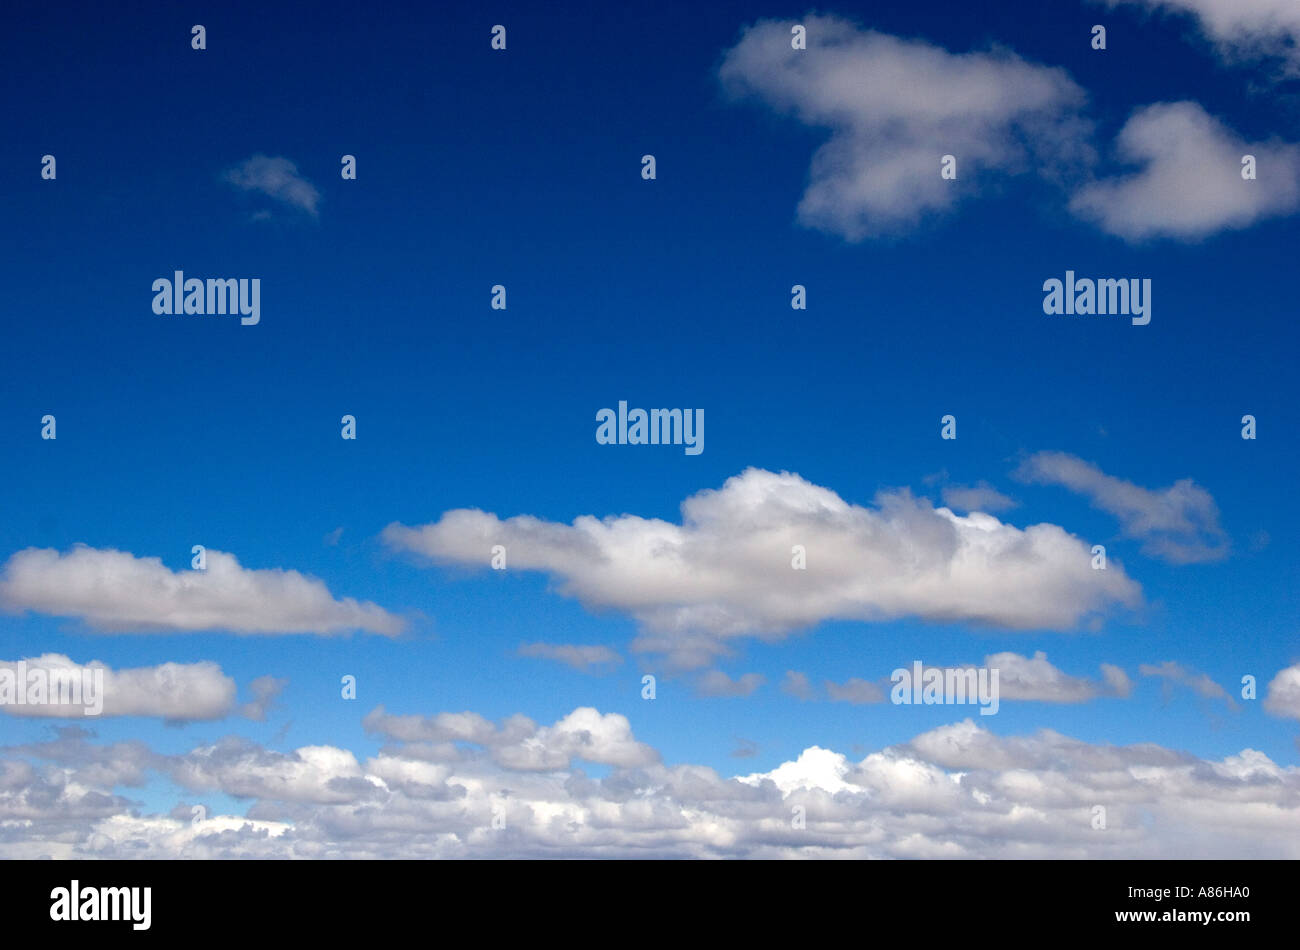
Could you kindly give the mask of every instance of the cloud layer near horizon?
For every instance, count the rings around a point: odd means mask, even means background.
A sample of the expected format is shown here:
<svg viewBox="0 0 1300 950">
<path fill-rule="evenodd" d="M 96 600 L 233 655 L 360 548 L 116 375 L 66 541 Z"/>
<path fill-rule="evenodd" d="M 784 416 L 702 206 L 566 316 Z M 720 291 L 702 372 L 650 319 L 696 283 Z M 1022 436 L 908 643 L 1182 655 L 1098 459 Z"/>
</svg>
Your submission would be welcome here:
<svg viewBox="0 0 1300 950">
<path fill-rule="evenodd" d="M 1049 730 L 1000 738 L 968 718 L 856 759 L 815 745 L 769 771 L 728 778 L 705 766 L 663 764 L 656 752 L 635 739 L 624 717 L 581 707 L 546 728 L 515 716 L 498 727 L 472 713 L 392 718 L 379 709 L 366 718 L 382 733 L 398 739 L 367 759 L 335 746 L 309 746 L 281 753 L 235 737 L 175 755 L 156 754 L 139 743 L 91 744 L 83 730 L 66 729 L 53 741 L 0 750 L 0 852 L 8 857 L 201 858 L 591 857 L 1120 858 L 1300 858 L 1300 769 L 1279 766 L 1255 750 L 1210 761 L 1150 744 L 1123 746 L 1085 743 Z M 116 788 L 142 786 L 157 772 L 196 795 L 218 794 L 253 800 L 246 816 L 215 815 L 194 822 L 187 802 L 167 815 L 143 813 Z M 610 774 L 596 780 L 571 763 L 581 760 L 611 763 Z M 1105 810 L 1105 829 L 1095 827 L 1098 806 Z"/>
</svg>

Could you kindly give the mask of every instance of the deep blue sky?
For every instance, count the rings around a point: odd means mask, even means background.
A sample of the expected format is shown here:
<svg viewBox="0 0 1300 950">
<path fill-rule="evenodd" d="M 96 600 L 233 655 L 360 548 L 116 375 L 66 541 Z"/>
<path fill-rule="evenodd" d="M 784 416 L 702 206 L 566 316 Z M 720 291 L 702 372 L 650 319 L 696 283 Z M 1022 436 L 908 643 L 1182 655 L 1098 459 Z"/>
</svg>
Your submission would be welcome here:
<svg viewBox="0 0 1300 950">
<path fill-rule="evenodd" d="M 984 726 L 1009 735 L 1047 726 L 1089 741 L 1154 742 L 1217 758 L 1248 746 L 1295 765 L 1294 727 L 1247 702 L 1235 713 L 1137 675 L 1137 664 L 1177 660 L 1235 692 L 1244 672 L 1266 680 L 1300 658 L 1297 642 L 1297 518 L 1287 499 L 1297 477 L 1293 278 L 1297 221 L 1285 218 L 1191 243 L 1127 244 L 1069 216 L 1048 186 L 1020 179 L 904 236 L 857 243 L 799 226 L 794 212 L 824 132 L 723 97 L 716 69 L 745 26 L 764 16 L 799 16 L 798 7 L 752 3 L 595 5 L 570 13 L 504 3 L 476 10 L 322 4 L 63 6 L 11 3 L 0 38 L 7 132 L 0 140 L 5 338 L 0 353 L 0 560 L 26 547 L 112 547 L 186 568 L 192 543 L 235 553 L 246 567 L 288 567 L 322 578 L 332 591 L 416 617 L 406 638 L 90 633 L 79 622 L 29 614 L 0 618 L 4 659 L 52 651 L 123 667 L 213 659 L 242 685 L 264 673 L 290 679 L 280 707 L 266 723 L 201 723 L 178 729 L 130 718 L 95 723 L 101 739 L 137 737 L 174 752 L 234 730 L 280 749 L 319 743 L 373 751 L 359 718 L 380 701 L 393 713 L 475 709 L 493 719 L 520 712 L 547 724 L 582 704 L 620 713 L 669 761 L 703 762 L 727 773 L 768 769 L 810 745 L 872 749 L 953 719 L 953 711 L 801 702 L 776 689 L 787 668 L 821 679 L 878 678 L 914 659 L 963 664 L 1000 650 L 1043 651 L 1066 673 L 1094 676 L 1100 662 L 1120 664 L 1137 680 L 1135 697 L 1080 705 L 1008 704 Z M 1022 502 L 1005 520 L 1054 523 L 1107 548 L 1143 586 L 1149 608 L 1090 633 L 1010 632 L 916 622 L 829 623 L 775 645 L 751 643 L 724 670 L 765 674 L 768 685 L 747 699 L 696 698 L 687 677 L 661 680 L 658 702 L 642 702 L 630 617 L 590 613 L 535 574 L 431 569 L 389 552 L 376 537 L 389 522 L 425 523 L 458 506 L 559 520 L 627 512 L 677 521 L 680 501 L 751 466 L 794 471 L 860 505 L 896 485 L 936 498 L 929 474 L 990 483 Z M 1086 91 L 1104 143 L 1140 104 L 1193 98 L 1248 138 L 1300 136 L 1300 103 L 1288 83 L 1261 88 L 1250 67 L 1226 68 L 1186 29 L 1080 3 L 1027 1 L 981 11 L 966 4 L 836 4 L 835 13 L 959 51 L 1004 44 L 1031 61 L 1063 67 Z M 1234 553 L 1216 564 L 1171 565 L 1143 557 L 1110 516 L 1060 488 L 1023 486 L 1008 477 L 1022 456 L 1040 450 L 1063 450 L 1148 489 L 1190 477 L 1216 498 Z M 1151 277 L 1155 286 L 1152 324 L 1045 318 L 1040 285 L 1070 268 L 1083 275 Z M 593 413 L 623 398 L 632 404 L 705 408 L 704 454 L 597 446 Z M 193 276 L 261 277 L 262 323 L 152 314 L 150 283 L 178 268 Z M 318 220 L 228 187 L 220 174 L 255 153 L 288 157 L 322 193 Z M 521 641 L 611 644 L 629 661 L 604 678 L 513 655 Z M 6 744 L 49 735 L 48 721 L 0 719 Z M 1091 23 L 1111 23 L 1109 50 L 1097 55 L 1086 43 Z M 358 675 L 358 702 L 336 699 L 342 673 Z M 509 50 L 488 49 L 492 24 L 508 24 Z M 943 413 L 959 417 L 956 443 L 937 438 Z M 42 414 L 58 416 L 58 442 L 38 439 Z M 509 310 L 489 310 L 489 287 L 507 285 Z M 190 24 L 208 26 L 208 50 L 189 49 Z M 808 311 L 789 309 L 791 284 L 808 286 Z M 758 743 L 754 759 L 731 759 L 737 736 Z M 358 441 L 338 438 L 343 413 L 359 418 Z M 1259 440 L 1239 439 L 1240 416 L 1259 418 Z M 358 181 L 339 179 L 342 154 L 357 155 Z M 657 155 L 658 180 L 640 180 L 641 154 Z M 39 179 L 42 154 L 58 157 L 57 181 Z"/>
</svg>

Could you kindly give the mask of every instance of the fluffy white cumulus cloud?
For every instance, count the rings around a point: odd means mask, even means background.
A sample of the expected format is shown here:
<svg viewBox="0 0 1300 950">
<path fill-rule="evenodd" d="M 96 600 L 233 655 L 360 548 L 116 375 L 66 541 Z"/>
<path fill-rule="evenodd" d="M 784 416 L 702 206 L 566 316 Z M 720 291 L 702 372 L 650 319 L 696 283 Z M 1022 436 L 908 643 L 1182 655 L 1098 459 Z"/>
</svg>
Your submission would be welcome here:
<svg viewBox="0 0 1300 950">
<path fill-rule="evenodd" d="M 1214 43 L 1222 54 L 1233 60 L 1274 56 L 1283 58 L 1293 74 L 1300 66 L 1300 5 L 1292 0 L 1104 0 L 1110 7 L 1137 6 L 1148 10 L 1192 16 L 1204 35 Z"/>
<path fill-rule="evenodd" d="M 359 630 L 393 636 L 405 629 L 404 621 L 371 602 L 334 598 L 323 582 L 292 570 L 243 568 L 232 554 L 208 549 L 205 571 L 171 571 L 158 558 L 137 557 L 128 552 L 79 545 L 64 554 L 52 549 L 28 548 L 11 556 L 0 572 L 0 606 L 13 611 L 32 611 L 53 616 L 78 618 L 94 629 L 116 632 L 130 631 L 179 632 L 215 630 L 246 634 L 306 633 L 333 634 Z"/>
<path fill-rule="evenodd" d="M 21 661 L 0 661 L 0 685 L 10 678 L 15 683 L 34 672 L 50 681 L 61 679 L 79 686 L 92 682 L 97 701 L 78 688 L 75 703 L 59 701 L 73 695 L 71 690 L 51 691 L 36 703 L 29 698 L 21 704 L 0 700 L 0 711 L 19 716 L 83 718 L 89 708 L 95 716 L 145 716 L 177 721 L 220 719 L 230 714 L 235 704 L 237 689 L 235 681 L 224 674 L 218 664 L 211 662 L 184 664 L 171 662 L 149 667 L 115 670 L 98 661 L 80 664 L 61 654 L 46 654 Z"/>
<path fill-rule="evenodd" d="M 602 714 L 590 707 L 580 707 L 551 726 L 540 726 L 527 717 L 518 715 L 507 718 L 499 728 L 477 713 L 442 713 L 432 717 L 390 715 L 379 705 L 364 718 L 363 725 L 367 730 L 399 741 L 442 744 L 439 757 L 455 754 L 444 744 L 460 742 L 480 746 L 501 766 L 520 771 L 541 771 L 567 768 L 573 760 L 605 765 L 631 767 L 657 761 L 657 752 L 634 739 L 628 718 L 616 713 Z"/>
<path fill-rule="evenodd" d="M 525 515 L 503 519 L 480 510 L 453 509 L 433 523 L 415 527 L 391 524 L 382 535 L 390 546 L 448 564 L 481 565 L 493 544 L 508 546 L 512 567 L 546 572 L 560 580 L 559 590 L 591 608 L 624 610 L 643 625 L 635 649 L 669 655 L 679 667 L 699 667 L 728 650 L 727 640 L 752 635 L 772 640 L 827 619 L 878 620 L 910 616 L 936 621 L 963 621 L 1014 629 L 1072 629 L 1087 617 L 1119 605 L 1137 606 L 1141 588 L 1114 562 L 1107 571 L 1092 571 L 1089 545 L 1060 527 L 1042 523 L 1019 528 L 977 511 L 962 517 L 903 491 L 881 492 L 872 507 L 859 506 L 794 474 L 749 469 L 717 490 L 703 490 L 682 503 L 682 524 L 635 516 L 579 517 L 570 526 Z M 791 568 L 791 551 L 796 544 L 806 548 L 806 570 Z"/>
<path fill-rule="evenodd" d="M 1038 168 L 1051 168 L 1092 158 L 1085 126 L 1077 114 L 1085 95 L 1064 71 L 1024 61 L 1009 51 L 953 53 L 933 44 L 870 31 L 835 16 L 810 16 L 799 22 L 806 28 L 807 49 L 792 49 L 792 21 L 762 21 L 746 29 L 720 66 L 720 81 L 733 95 L 751 97 L 810 126 L 830 129 L 830 138 L 813 156 L 809 183 L 797 210 L 801 223 L 855 240 L 912 226 L 925 215 L 950 208 L 967 189 L 967 182 Z M 958 158 L 958 180 L 943 180 L 939 164 L 945 154 Z"/>
<path fill-rule="evenodd" d="M 345 748 L 305 747 L 285 754 L 233 739 L 177 756 L 145 756 L 132 746 L 93 746 L 80 737 L 0 753 L 0 857 L 339 857 L 372 858 L 482 857 L 1233 858 L 1300 858 L 1300 769 L 1278 765 L 1254 749 L 1211 761 L 1151 744 L 1120 746 L 1086 743 L 1048 730 L 1001 738 L 968 718 L 856 759 L 817 745 L 768 770 L 729 778 L 702 766 L 623 756 L 598 780 L 558 757 L 547 767 L 495 757 L 488 748 L 461 748 L 431 759 L 427 745 L 398 741 L 364 761 Z M 167 815 L 149 815 L 113 788 L 124 777 L 137 775 L 143 766 L 172 777 L 186 794 L 212 792 L 250 800 L 245 815 L 213 815 L 192 823 L 189 798 Z M 549 742 L 574 731 L 593 733 L 592 744 L 636 742 L 629 729 L 594 710 L 577 710 L 547 729 Z M 424 719 L 431 735 L 457 734 L 465 725 L 432 717 Z M 1098 805 L 1106 810 L 1105 834 L 1091 824 Z"/>
<path fill-rule="evenodd" d="M 365 799 L 367 792 L 380 786 L 377 780 L 366 778 L 358 761 L 350 751 L 328 746 L 302 747 L 287 754 L 266 749 L 246 740 L 231 737 L 209 746 L 204 746 L 168 760 L 165 768 L 176 783 L 190 790 L 216 790 L 241 798 L 266 798 L 284 802 L 341 803 Z"/>
<path fill-rule="evenodd" d="M 1096 181 L 1079 188 L 1070 201 L 1072 212 L 1131 242 L 1160 237 L 1193 240 L 1227 229 L 1242 229 L 1268 217 L 1290 214 L 1300 205 L 1300 146 L 1275 141 L 1248 143 L 1192 101 L 1149 105 L 1135 112 L 1123 127 L 1116 144 L 1119 159 L 1139 167 L 1138 171 Z M 1256 179 L 1244 180 L 1242 160 L 1245 155 L 1254 155 Z"/>
<path fill-rule="evenodd" d="M 1300 720 L 1300 664 L 1296 664 L 1279 671 L 1269 683 L 1264 703 L 1265 709 L 1275 715 Z"/>
</svg>

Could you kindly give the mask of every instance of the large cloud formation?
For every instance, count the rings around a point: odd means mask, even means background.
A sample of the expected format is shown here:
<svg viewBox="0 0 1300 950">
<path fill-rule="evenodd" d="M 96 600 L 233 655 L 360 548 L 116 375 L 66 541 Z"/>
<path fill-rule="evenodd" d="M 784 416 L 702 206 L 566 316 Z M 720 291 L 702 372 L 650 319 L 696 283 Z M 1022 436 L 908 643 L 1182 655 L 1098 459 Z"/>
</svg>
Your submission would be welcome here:
<svg viewBox="0 0 1300 950">
<path fill-rule="evenodd" d="M 171 571 L 157 558 L 139 558 L 128 552 L 79 545 L 64 554 L 52 549 L 28 548 L 11 556 L 0 572 L 0 607 L 80 619 L 93 629 L 114 632 L 145 631 L 185 632 L 215 630 L 246 634 L 306 633 L 333 634 L 359 630 L 393 636 L 404 630 L 405 622 L 373 603 L 333 597 L 323 582 L 292 570 L 243 568 L 232 554 L 211 550 L 206 551 L 206 570 Z"/>
<path fill-rule="evenodd" d="M 1046 729 L 1026 736 L 999 737 L 967 718 L 857 759 L 815 745 L 769 771 L 729 778 L 696 764 L 667 765 L 634 738 L 623 716 L 581 708 L 550 727 L 494 726 L 474 714 L 390 719 L 380 710 L 370 724 L 405 736 L 366 759 L 338 746 L 309 746 L 281 753 L 235 738 L 169 757 L 132 743 L 96 747 L 75 729 L 51 742 L 6 749 L 0 760 L 0 855 L 6 857 L 277 858 L 586 857 L 1119 858 L 1300 858 L 1300 772 L 1249 749 L 1215 762 L 1150 744 L 1119 746 L 1085 743 Z M 190 802 L 182 802 L 169 814 L 145 814 L 116 788 L 138 786 L 157 772 L 191 795 L 222 794 L 252 800 L 246 815 L 214 815 L 194 821 Z M 570 760 L 609 762 L 609 774 L 593 779 Z"/>
<path fill-rule="evenodd" d="M 961 621 L 1014 629 L 1072 629 L 1087 617 L 1117 605 L 1136 606 L 1141 599 L 1139 586 L 1115 562 L 1105 571 L 1092 570 L 1089 545 L 1057 526 L 1045 523 L 1018 528 L 979 511 L 960 516 L 902 491 L 881 492 L 872 508 L 856 505 L 794 474 L 752 469 L 729 479 L 720 490 L 704 490 L 682 502 L 682 524 L 628 515 L 600 519 L 584 515 L 568 526 L 525 515 L 504 519 L 479 510 L 449 510 L 436 522 L 417 527 L 391 524 L 382 535 L 390 546 L 448 564 L 485 565 L 493 545 L 506 545 L 512 567 L 546 572 L 560 580 L 560 590 L 590 607 L 627 611 L 644 626 L 635 648 L 668 655 L 682 668 L 703 666 L 728 650 L 727 640 L 750 635 L 773 639 L 829 619 L 878 620 L 910 616 L 935 621 Z M 806 570 L 792 570 L 792 549 L 798 544 L 806 551 Z"/>
</svg>

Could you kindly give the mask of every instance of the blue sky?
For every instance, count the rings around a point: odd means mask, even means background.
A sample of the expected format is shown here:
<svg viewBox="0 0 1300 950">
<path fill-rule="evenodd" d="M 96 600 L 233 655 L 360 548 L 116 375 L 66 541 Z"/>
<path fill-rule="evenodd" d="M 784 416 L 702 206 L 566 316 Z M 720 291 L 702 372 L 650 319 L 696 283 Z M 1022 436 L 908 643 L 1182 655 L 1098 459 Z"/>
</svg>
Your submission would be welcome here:
<svg viewBox="0 0 1300 950">
<path fill-rule="evenodd" d="M 620 715 L 666 765 L 699 764 L 726 776 L 769 772 L 814 745 L 857 759 L 970 716 L 1000 738 L 1053 730 L 1093 745 L 1151 743 L 1214 762 L 1253 748 L 1285 770 L 1297 767 L 1296 717 L 1263 709 L 1268 682 L 1297 662 L 1297 518 L 1281 497 L 1298 476 L 1291 279 L 1298 224 L 1285 186 L 1243 225 L 1207 226 L 1206 233 L 1130 239 L 1070 209 L 1082 182 L 1132 174 L 1114 144 L 1135 111 L 1154 103 L 1194 102 L 1246 143 L 1300 138 L 1300 100 L 1289 62 L 1212 31 L 1190 0 L 1183 15 L 1131 4 L 1007 2 L 994 14 L 951 3 L 827 7 L 854 37 L 867 30 L 1060 72 L 1084 97 L 1061 109 L 1089 124 L 1072 145 L 1097 151 L 1086 173 L 1055 182 L 1036 157 L 986 169 L 962 164 L 951 205 L 865 238 L 810 224 L 798 211 L 828 129 L 753 94 L 736 96 L 719 77 L 727 56 L 759 21 L 810 22 L 803 9 L 756 3 L 557 12 L 510 4 L 468 12 L 423 7 L 375 12 L 325 4 L 135 6 L 127 13 L 16 4 L 0 37 L 9 74 L 4 164 L 6 327 L 0 382 L 0 564 L 26 549 L 112 549 L 188 571 L 192 544 L 234 554 L 245 569 L 292 569 L 405 620 L 403 635 L 102 629 L 75 610 L 36 609 L 11 592 L 1 621 L 6 661 L 53 653 L 123 669 L 213 661 L 241 690 L 262 675 L 288 681 L 264 721 L 105 717 L 90 724 L 100 745 L 136 740 L 170 757 L 236 734 L 274 753 L 324 745 L 371 757 L 390 740 L 361 726 L 377 704 L 396 715 L 473 711 L 495 722 L 519 713 L 548 726 L 580 706 Z M 986 483 L 1016 504 L 989 514 L 1018 529 L 1044 522 L 1095 545 L 1142 590 L 1138 608 L 1114 604 L 1068 629 L 898 615 L 875 621 L 836 616 L 730 644 L 734 654 L 686 670 L 637 645 L 646 623 L 619 600 L 566 595 L 563 572 L 428 561 L 384 541 L 386 525 L 426 525 L 459 508 L 561 523 L 626 514 L 681 523 L 681 502 L 752 468 L 793 473 L 859 507 L 904 487 L 938 507 L 944 489 Z M 1096 679 L 1101 663 L 1125 670 L 1132 693 L 1077 702 L 1004 701 L 999 712 L 827 701 L 821 683 L 882 679 L 916 659 L 949 667 L 1038 650 L 1066 675 Z M 1039 452 L 1063 453 L 1165 505 L 1159 494 L 1185 478 L 1211 497 L 1221 556 L 1184 564 L 1156 555 L 1088 492 L 1015 476 Z M 153 314 L 151 283 L 177 269 L 189 276 L 261 278 L 261 321 Z M 1152 321 L 1044 315 L 1042 283 L 1065 274 L 1152 280 Z M 631 406 L 703 408 L 706 450 L 596 444 L 594 413 L 625 399 Z M 195 801 L 236 817 L 266 801 L 221 787 L 188 788 L 156 770 L 142 787 L 116 786 L 145 815 Z M 286 160 L 319 197 L 311 210 L 224 177 L 257 155 Z M 531 642 L 609 646 L 623 662 L 598 676 L 517 652 Z M 19 760 L 70 720 L 0 715 L 0 734 Z M 698 678 L 713 669 L 765 678 L 751 696 L 699 696 Z M 1169 661 L 1222 686 L 1231 703 L 1139 671 Z M 806 672 L 820 697 L 803 701 L 780 688 L 787 671 Z M 1261 171 L 1261 189 L 1296 170 L 1280 161 Z M 207 50 L 190 49 L 191 24 L 207 25 Z M 494 23 L 508 26 L 507 50 L 488 48 Z M 357 700 L 339 699 L 342 675 L 357 676 Z M 1107 49 L 1089 48 L 1094 23 L 1108 25 Z M 1259 700 L 1239 698 L 1244 674 L 1259 680 Z M 940 417 L 957 416 L 958 439 L 940 439 Z M 341 155 L 356 155 L 357 180 L 339 177 Z M 807 287 L 807 310 L 790 309 L 792 284 Z M 489 308 L 492 285 L 507 287 L 508 309 Z M 658 675 L 658 698 L 640 698 L 645 672 Z M 357 440 L 340 439 L 342 415 L 357 417 Z M 39 438 L 44 414 L 57 416 L 57 440 Z M 57 156 L 57 179 L 41 180 L 43 154 Z M 1239 437 L 1245 413 L 1257 417 L 1258 438 Z M 1195 206 L 1215 185 L 1176 192 Z M 656 155 L 657 178 L 640 177 L 645 153 Z"/>
</svg>

